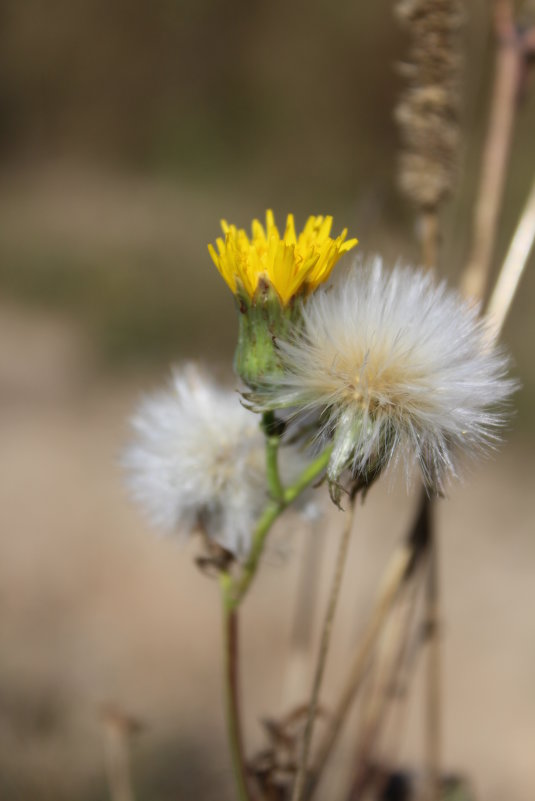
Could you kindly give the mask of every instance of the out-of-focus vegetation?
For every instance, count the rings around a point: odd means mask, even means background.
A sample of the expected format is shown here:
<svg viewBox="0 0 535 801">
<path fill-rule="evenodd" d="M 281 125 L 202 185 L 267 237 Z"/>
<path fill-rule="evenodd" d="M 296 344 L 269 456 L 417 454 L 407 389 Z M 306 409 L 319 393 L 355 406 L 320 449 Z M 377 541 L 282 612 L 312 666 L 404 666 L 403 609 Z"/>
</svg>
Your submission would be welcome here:
<svg viewBox="0 0 535 801">
<path fill-rule="evenodd" d="M 354 199 L 356 179 L 377 182 L 377 165 L 385 178 L 389 175 L 388 159 L 373 157 L 380 150 L 392 153 L 394 135 L 389 113 L 393 96 L 392 63 L 399 55 L 399 38 L 386 1 L 367 6 L 343 1 L 332 8 L 325 2 L 252 4 L 239 1 L 218 4 L 212 0 L 156 0 L 149 4 L 133 0 L 108 3 L 89 0 L 60 0 L 53 9 L 38 0 L 8 0 L 3 5 L 2 36 L 2 142 L 4 150 L 46 155 L 70 152 L 110 161 L 116 165 L 169 172 L 192 182 L 268 178 L 273 189 L 294 187 L 288 202 L 319 200 L 324 203 Z M 310 196 L 310 188 L 316 180 L 327 183 Z M 363 132 L 382 131 L 380 139 Z"/>
<path fill-rule="evenodd" d="M 398 136 L 391 113 L 402 82 L 394 67 L 404 57 L 406 40 L 393 18 L 392 0 L 303 0 L 248 3 L 241 0 L 4 0 L 0 5 L 0 303 L 2 386 L 0 593 L 0 798 L 30 801 L 107 798 L 99 711 L 104 701 L 116 701 L 148 723 L 132 751 L 136 798 L 164 801 L 232 798 L 219 686 L 219 612 L 214 584 L 194 569 L 190 556 L 149 538 L 145 524 L 123 496 L 117 458 L 126 436 L 126 419 L 148 377 L 127 372 L 154 366 L 160 375 L 169 361 L 198 356 L 230 366 L 237 331 L 232 297 L 210 260 L 205 246 L 218 235 L 220 216 L 245 226 L 271 206 L 280 219 L 292 210 L 300 224 L 309 213 L 333 213 L 336 225 L 359 237 L 361 252 L 380 250 L 388 258 L 417 258 L 412 214 L 397 193 L 395 175 Z M 466 768 L 489 793 L 481 798 L 530 799 L 533 754 L 532 695 L 532 460 L 520 437 L 456 493 L 456 503 L 443 506 L 446 617 L 446 746 L 452 767 Z M 463 126 L 466 133 L 459 190 L 446 213 L 442 271 L 458 279 L 466 252 L 488 96 L 491 52 L 485 1 L 470 0 L 468 7 L 467 60 Z M 246 624 L 244 657 L 257 694 L 245 733 L 260 742 L 257 718 L 280 703 L 281 663 L 301 546 L 291 541 L 284 566 L 275 547 Z M 394 500 L 372 493 L 361 514 L 348 593 L 354 593 L 332 666 L 342 668 L 355 637 L 355 609 L 363 620 L 386 554 L 404 528 L 405 491 Z M 534 430 L 535 375 L 531 345 L 534 335 L 535 259 L 533 255 L 504 333 L 525 389 L 514 400 L 520 411 L 514 427 Z M 498 268 L 534 173 L 535 86 L 528 86 L 518 119 L 494 271 Z M 420 730 L 413 738 L 415 760 L 421 758 Z M 337 538 L 326 537 L 327 558 Z"/>
</svg>

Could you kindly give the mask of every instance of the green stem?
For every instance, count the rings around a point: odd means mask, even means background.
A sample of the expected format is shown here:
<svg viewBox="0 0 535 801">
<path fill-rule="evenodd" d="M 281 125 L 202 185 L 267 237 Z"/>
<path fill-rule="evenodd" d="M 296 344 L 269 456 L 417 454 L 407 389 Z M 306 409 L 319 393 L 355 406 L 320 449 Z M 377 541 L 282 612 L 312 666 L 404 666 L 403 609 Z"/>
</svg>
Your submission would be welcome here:
<svg viewBox="0 0 535 801">
<path fill-rule="evenodd" d="M 323 471 L 327 467 L 332 451 L 332 446 L 329 446 L 313 461 L 305 468 L 297 480 L 284 491 L 284 506 L 289 505 L 298 498 L 301 494 Z"/>
<path fill-rule="evenodd" d="M 333 447 L 328 447 L 312 462 L 303 471 L 294 484 L 284 490 L 280 481 L 277 461 L 279 441 L 279 435 L 266 430 L 267 440 L 266 454 L 269 484 L 272 496 L 260 519 L 254 532 L 251 550 L 239 576 L 235 579 L 227 572 L 221 573 L 220 580 L 223 608 L 223 624 L 225 671 L 225 701 L 229 741 L 233 768 L 239 801 L 252 801 L 248 789 L 240 721 L 238 687 L 238 607 L 246 593 L 256 573 L 267 535 L 273 524 L 287 506 L 293 502 L 326 469 Z"/>
<path fill-rule="evenodd" d="M 220 581 L 222 594 L 223 612 L 224 664 L 225 664 L 224 681 L 225 702 L 229 743 L 233 770 L 239 801 L 252 801 L 248 790 L 242 739 L 239 705 L 238 644 L 238 612 L 232 602 L 231 590 L 232 580 L 227 572 L 221 574 Z"/>
<path fill-rule="evenodd" d="M 265 412 L 262 416 L 262 420 L 261 425 L 264 431 L 266 438 L 266 470 L 269 493 L 272 499 L 279 500 L 283 497 L 284 492 L 284 488 L 280 477 L 278 463 L 278 453 L 282 428 L 281 424 L 277 421 L 273 412 Z"/>
<path fill-rule="evenodd" d="M 262 515 L 253 534 L 252 546 L 248 557 L 242 568 L 241 573 L 235 580 L 230 591 L 229 603 L 235 608 L 241 603 L 256 573 L 267 535 L 276 520 L 288 505 L 295 501 L 304 490 L 323 472 L 327 465 L 333 448 L 328 447 L 312 462 L 306 467 L 294 484 L 290 485 L 278 499 L 271 500 Z"/>
</svg>

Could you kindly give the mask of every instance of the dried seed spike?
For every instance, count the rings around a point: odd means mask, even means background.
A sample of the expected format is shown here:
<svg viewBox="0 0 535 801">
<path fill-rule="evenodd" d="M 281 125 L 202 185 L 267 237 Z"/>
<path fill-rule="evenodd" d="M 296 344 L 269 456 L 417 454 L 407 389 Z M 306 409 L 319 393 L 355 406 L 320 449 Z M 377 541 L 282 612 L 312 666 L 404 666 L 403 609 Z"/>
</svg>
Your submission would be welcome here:
<svg viewBox="0 0 535 801">
<path fill-rule="evenodd" d="M 398 179 L 401 190 L 416 206 L 420 211 L 435 210 L 440 202 L 452 189 L 456 171 L 456 159 L 460 137 L 458 121 L 459 104 L 459 76 L 461 64 L 460 33 L 464 17 L 460 0 L 400 0 L 396 6 L 396 15 L 409 30 L 411 38 L 408 61 L 399 68 L 408 84 L 395 111 L 395 117 L 399 125 L 402 143 L 399 165 Z"/>
</svg>

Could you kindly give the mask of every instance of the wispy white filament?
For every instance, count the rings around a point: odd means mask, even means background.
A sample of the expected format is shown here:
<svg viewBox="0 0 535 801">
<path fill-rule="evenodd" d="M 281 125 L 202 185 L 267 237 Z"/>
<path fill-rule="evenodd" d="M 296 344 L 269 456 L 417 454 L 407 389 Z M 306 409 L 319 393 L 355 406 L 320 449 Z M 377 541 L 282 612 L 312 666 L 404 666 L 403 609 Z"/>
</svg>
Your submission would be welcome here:
<svg viewBox="0 0 535 801">
<path fill-rule="evenodd" d="M 359 475 L 385 466 L 392 460 L 418 461 L 426 484 L 439 492 L 448 476 L 455 473 L 456 457 L 461 451 L 472 452 L 495 441 L 504 419 L 503 405 L 517 386 L 506 375 L 509 364 L 507 357 L 491 342 L 477 309 L 462 300 L 459 294 L 438 283 L 431 274 L 400 266 L 387 273 L 378 257 L 366 263 L 358 262 L 351 271 L 331 288 L 321 289 L 310 298 L 303 310 L 303 324 L 289 340 L 278 343 L 285 374 L 272 379 L 261 402 L 267 407 L 293 407 L 297 414 L 315 412 L 320 416 L 322 437 L 335 440 L 329 471 L 330 478 L 336 481 L 345 468 Z"/>
<path fill-rule="evenodd" d="M 133 494 L 145 508 L 153 523 L 167 531 L 203 529 L 208 536 L 237 557 L 247 553 L 253 528 L 267 500 L 263 434 L 259 428 L 259 418 L 241 406 L 238 394 L 215 386 L 193 366 L 174 373 L 168 389 L 146 399 L 131 420 L 135 439 L 124 455 L 123 462 Z"/>
</svg>

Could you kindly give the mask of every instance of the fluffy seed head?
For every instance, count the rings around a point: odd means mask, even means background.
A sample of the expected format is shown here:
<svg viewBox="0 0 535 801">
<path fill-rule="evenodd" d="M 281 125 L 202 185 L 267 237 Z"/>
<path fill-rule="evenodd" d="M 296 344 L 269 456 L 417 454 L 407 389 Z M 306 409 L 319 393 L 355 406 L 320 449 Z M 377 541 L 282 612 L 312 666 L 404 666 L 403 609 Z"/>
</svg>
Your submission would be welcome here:
<svg viewBox="0 0 535 801">
<path fill-rule="evenodd" d="M 174 372 L 168 389 L 148 398 L 142 403 L 131 421 L 135 439 L 124 455 L 123 462 L 133 494 L 145 508 L 153 523 L 167 531 L 203 529 L 208 537 L 236 556 L 243 557 L 249 549 L 252 530 L 267 500 L 265 486 L 264 444 L 257 417 L 242 406 L 237 393 L 216 387 L 192 366 Z"/>
<path fill-rule="evenodd" d="M 346 240 L 347 228 L 334 240 L 330 235 L 333 219 L 329 216 L 310 216 L 302 232 L 296 235 L 293 215 L 289 213 L 283 238 L 275 224 L 273 212 L 269 209 L 266 214 L 266 228 L 257 220 L 253 220 L 251 238 L 241 229 L 222 220 L 221 225 L 224 235 L 216 240 L 218 251 L 210 244 L 208 248 L 215 265 L 234 294 L 243 289 L 249 298 L 253 299 L 258 287 L 267 284 L 273 287 L 282 305 L 286 306 L 296 294 L 312 292 L 327 279 L 340 256 L 358 244 L 356 239 Z"/>
<path fill-rule="evenodd" d="M 295 407 L 296 414 L 315 412 L 320 416 L 322 437 L 335 440 L 328 475 L 335 482 L 347 467 L 355 476 L 375 472 L 398 458 L 419 463 L 426 483 L 432 490 L 441 491 L 448 474 L 454 474 L 457 452 L 475 450 L 494 441 L 505 416 L 496 409 L 508 399 L 517 385 L 505 377 L 509 361 L 488 338 L 486 326 L 479 318 L 477 309 L 464 302 L 456 292 L 447 289 L 445 283 L 436 284 L 431 274 L 399 266 L 388 274 L 377 257 L 367 264 L 359 263 L 330 289 L 318 291 L 304 306 L 302 327 L 291 338 L 278 344 L 284 373 L 267 384 L 260 402 L 268 407 Z"/>
</svg>

